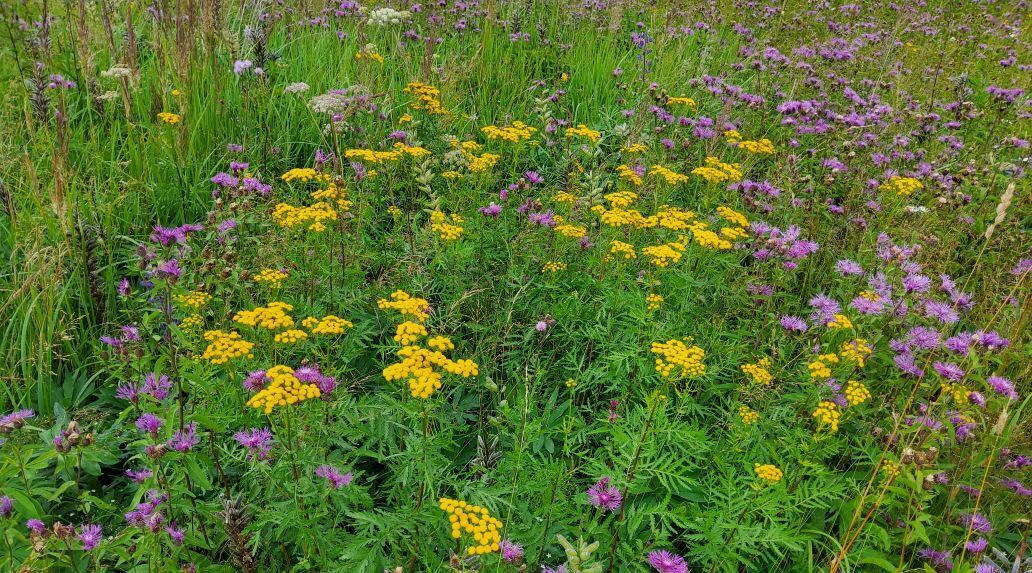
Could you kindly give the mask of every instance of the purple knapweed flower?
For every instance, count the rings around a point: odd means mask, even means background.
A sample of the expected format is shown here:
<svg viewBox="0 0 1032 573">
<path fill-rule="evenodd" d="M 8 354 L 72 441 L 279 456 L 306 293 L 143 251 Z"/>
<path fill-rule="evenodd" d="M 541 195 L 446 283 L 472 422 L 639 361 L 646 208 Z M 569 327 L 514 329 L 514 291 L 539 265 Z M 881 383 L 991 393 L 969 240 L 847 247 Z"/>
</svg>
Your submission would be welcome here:
<svg viewBox="0 0 1032 573">
<path fill-rule="evenodd" d="M 619 509 L 622 503 L 622 494 L 616 487 L 610 484 L 610 477 L 604 476 L 588 489 L 587 494 L 591 505 L 604 511 L 615 511 Z"/>
<path fill-rule="evenodd" d="M 657 550 L 649 553 L 647 557 L 648 563 L 659 573 L 687 573 L 688 570 L 687 565 L 683 557 L 664 550 Z"/>
</svg>

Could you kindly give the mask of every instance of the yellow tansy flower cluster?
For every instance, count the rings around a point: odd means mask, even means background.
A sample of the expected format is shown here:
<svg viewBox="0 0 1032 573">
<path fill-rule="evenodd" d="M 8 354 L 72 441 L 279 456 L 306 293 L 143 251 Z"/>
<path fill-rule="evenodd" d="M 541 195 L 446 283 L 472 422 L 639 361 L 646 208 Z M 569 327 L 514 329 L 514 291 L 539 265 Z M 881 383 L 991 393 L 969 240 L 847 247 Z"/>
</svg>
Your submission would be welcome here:
<svg viewBox="0 0 1032 573">
<path fill-rule="evenodd" d="M 409 105 L 413 110 L 424 110 L 428 113 L 434 115 L 446 115 L 450 112 L 446 111 L 440 101 L 440 91 L 436 87 L 418 82 L 410 82 L 403 91 L 406 93 L 416 96 L 417 100 Z"/>
<path fill-rule="evenodd" d="M 560 203 L 564 203 L 573 204 L 578 200 L 578 196 L 566 191 L 559 191 L 553 196 L 553 200 Z"/>
<path fill-rule="evenodd" d="M 621 256 L 625 259 L 633 259 L 637 258 L 637 254 L 633 245 L 617 240 L 613 240 L 610 245 L 610 254 Z"/>
<path fill-rule="evenodd" d="M 510 126 L 500 128 L 494 125 L 481 127 L 481 131 L 491 140 L 499 139 L 514 143 L 518 143 L 528 139 L 538 130 L 520 121 L 514 121 Z"/>
<path fill-rule="evenodd" d="M 408 321 L 399 324 L 396 329 L 396 333 L 393 338 L 397 342 L 405 346 L 411 345 L 416 342 L 422 337 L 427 336 L 428 332 L 426 328 L 422 324 Z"/>
<path fill-rule="evenodd" d="M 757 477 L 771 484 L 777 484 L 783 477 L 783 472 L 775 466 L 770 464 L 762 464 L 756 463 L 754 466 L 754 472 L 756 473 Z"/>
<path fill-rule="evenodd" d="M 635 186 L 641 186 L 643 182 L 642 178 L 633 170 L 626 165 L 622 164 L 617 167 L 616 170 L 619 179 L 630 183 Z"/>
<path fill-rule="evenodd" d="M 831 432 L 837 432 L 841 415 L 841 411 L 836 403 L 829 401 L 821 401 L 811 417 L 816 418 L 819 424 L 828 426 Z"/>
<path fill-rule="evenodd" d="M 455 348 L 454 343 L 448 337 L 439 335 L 429 338 L 427 342 L 428 346 L 436 350 L 445 351 L 451 350 Z"/>
<path fill-rule="evenodd" d="M 748 228 L 750 224 L 747 218 L 742 214 L 726 206 L 720 206 L 716 208 L 719 216 L 728 222 L 743 228 Z"/>
<path fill-rule="evenodd" d="M 179 325 L 180 328 L 185 330 L 192 329 L 202 324 L 203 320 L 202 316 L 198 314 L 192 314 L 182 319 Z"/>
<path fill-rule="evenodd" d="M 643 143 L 632 143 L 623 147 L 622 150 L 626 153 L 632 154 L 643 153 L 647 152 L 649 149 L 648 145 Z"/>
<path fill-rule="evenodd" d="M 431 337 L 426 344 L 432 348 L 425 348 L 418 345 L 418 340 L 429 335 L 427 329 L 420 324 L 412 322 L 405 322 L 398 325 L 394 339 L 403 346 L 396 353 L 400 360 L 384 368 L 382 374 L 387 381 L 402 380 L 407 379 L 412 397 L 427 399 L 442 386 L 442 375 L 438 368 L 455 375 L 467 378 L 478 375 L 478 365 L 469 359 L 451 360 L 441 351 L 453 349 L 454 345 L 448 337 L 438 336 Z"/>
<path fill-rule="evenodd" d="M 195 290 L 191 290 L 190 292 L 183 294 L 176 295 L 175 298 L 176 302 L 183 306 L 195 309 L 198 309 L 206 305 L 211 299 L 211 295 L 203 291 Z"/>
<path fill-rule="evenodd" d="M 579 239 L 587 235 L 587 229 L 583 226 L 567 224 L 559 225 L 554 228 L 555 232 L 567 237 L 572 238 Z"/>
<path fill-rule="evenodd" d="M 294 370 L 284 365 L 277 365 L 267 370 L 266 377 L 270 379 L 270 383 L 264 388 L 251 397 L 247 402 L 247 406 L 262 410 L 267 414 L 272 413 L 275 407 L 282 407 L 322 396 L 319 388 L 314 384 L 305 384 L 300 382 L 294 374 Z"/>
<path fill-rule="evenodd" d="M 689 346 L 690 339 L 683 340 L 671 339 L 664 343 L 656 342 L 652 343 L 651 350 L 656 355 L 655 366 L 658 373 L 665 378 L 672 378 L 695 377 L 705 374 L 705 366 L 702 361 L 705 356 L 705 350 L 695 345 Z"/>
<path fill-rule="evenodd" d="M 545 263 L 542 269 L 543 273 L 547 272 L 556 273 L 566 269 L 568 264 L 561 262 L 550 261 Z"/>
<path fill-rule="evenodd" d="M 773 377 L 769 370 L 771 364 L 771 360 L 765 357 L 755 364 L 743 364 L 740 368 L 754 383 L 761 384 L 768 386 L 772 383 Z"/>
<path fill-rule="evenodd" d="M 871 398 L 871 393 L 864 383 L 853 380 L 847 382 L 844 394 L 850 406 L 855 406 L 863 403 Z"/>
<path fill-rule="evenodd" d="M 336 221 L 339 215 L 328 203 L 320 201 L 310 206 L 297 207 L 286 203 L 277 204 L 273 212 L 273 218 L 280 227 L 289 228 L 307 226 L 308 231 L 321 232 L 326 230 L 325 221 Z"/>
<path fill-rule="evenodd" d="M 840 363 L 839 356 L 833 353 L 820 355 L 813 361 L 808 364 L 808 368 L 811 378 L 820 379 L 826 379 L 832 377 L 831 365 Z"/>
<path fill-rule="evenodd" d="M 689 221 L 693 220 L 696 216 L 694 212 L 684 210 L 678 207 L 666 205 L 662 205 L 655 215 L 651 216 L 646 219 L 646 225 L 650 226 L 653 222 L 658 226 L 675 231 L 682 231 L 689 228 Z"/>
<path fill-rule="evenodd" d="M 488 509 L 461 501 L 442 497 L 439 501 L 440 509 L 448 513 L 452 537 L 457 540 L 464 533 L 472 536 L 474 544 L 467 548 L 467 555 L 480 555 L 498 551 L 500 547 L 502 522 L 491 516 Z"/>
<path fill-rule="evenodd" d="M 924 188 L 924 186 L 918 179 L 909 177 L 891 176 L 888 181 L 880 185 L 879 189 L 883 191 L 892 191 L 901 196 L 908 196 L 915 192 Z"/>
<path fill-rule="evenodd" d="M 430 216 L 431 224 L 431 230 L 438 235 L 441 240 L 448 241 L 453 241 L 458 239 L 463 233 L 465 228 L 460 225 L 464 222 L 462 217 L 454 213 L 449 216 L 440 211 L 433 211 Z"/>
<path fill-rule="evenodd" d="M 965 405 L 969 403 L 970 391 L 963 385 L 957 383 L 941 384 L 941 393 L 952 397 L 955 403 L 961 405 Z"/>
<path fill-rule="evenodd" d="M 751 425 L 759 420 L 759 413 L 753 409 L 746 405 L 740 405 L 738 411 L 739 416 L 744 425 Z"/>
<path fill-rule="evenodd" d="M 309 168 L 293 168 L 281 175 L 281 179 L 286 182 L 308 182 L 314 180 L 319 177 L 319 173 L 315 169 Z"/>
<path fill-rule="evenodd" d="M 237 312 L 233 318 L 234 322 L 254 327 L 259 327 L 271 330 L 293 327 L 295 323 L 293 318 L 287 313 L 293 309 L 293 306 L 284 302 L 272 302 L 264 307 L 257 307 L 252 310 L 245 310 Z"/>
<path fill-rule="evenodd" d="M 289 329 L 278 333 L 274 336 L 274 340 L 276 343 L 287 344 L 293 344 L 307 339 L 309 334 L 304 331 L 297 329 Z"/>
<path fill-rule="evenodd" d="M 830 320 L 827 324 L 828 327 L 834 329 L 845 329 L 852 328 L 853 325 L 850 319 L 845 315 L 836 313 L 831 321 Z"/>
<path fill-rule="evenodd" d="M 601 137 L 601 132 L 589 128 L 584 124 L 578 124 L 577 126 L 566 129 L 565 133 L 567 137 L 581 136 L 589 140 L 593 143 L 598 142 Z"/>
<path fill-rule="evenodd" d="M 258 274 L 254 276 L 254 281 L 259 283 L 266 284 L 272 288 L 280 288 L 289 275 L 285 271 L 267 268 L 263 268 Z"/>
<path fill-rule="evenodd" d="M 696 243 L 704 248 L 718 250 L 730 250 L 734 245 L 728 240 L 708 229 L 708 223 L 701 221 L 697 221 L 688 227 Z"/>
<path fill-rule="evenodd" d="M 254 344 L 243 339 L 240 334 L 234 331 L 226 332 L 218 330 L 204 332 L 203 338 L 209 342 L 202 357 L 215 365 L 223 364 L 234 358 L 245 356 L 253 359 L 252 351 Z"/>
<path fill-rule="evenodd" d="M 177 114 L 168 112 L 162 112 L 157 114 L 157 118 L 164 123 L 171 125 L 175 125 L 181 121 L 181 116 Z"/>
<path fill-rule="evenodd" d="M 901 472 L 901 468 L 899 464 L 893 460 L 885 459 L 880 469 L 885 475 L 887 479 L 893 479 L 899 476 Z"/>
<path fill-rule="evenodd" d="M 681 96 L 679 97 L 671 97 L 667 98 L 666 103 L 668 105 L 684 105 L 694 110 L 698 106 L 695 100 L 691 98 Z"/>
<path fill-rule="evenodd" d="M 695 169 L 690 173 L 704 178 L 707 182 L 714 183 L 734 182 L 742 179 L 743 175 L 738 164 L 723 163 L 718 159 L 714 157 L 707 157 L 705 161 L 706 165 Z"/>
<path fill-rule="evenodd" d="M 649 294 L 646 298 L 646 307 L 648 311 L 656 311 L 661 307 L 665 300 L 663 296 L 658 294 Z"/>
<path fill-rule="evenodd" d="M 683 255 L 685 248 L 683 244 L 675 242 L 665 244 L 645 247 L 642 250 L 642 254 L 648 256 L 651 263 L 659 267 L 664 268 L 668 266 L 672 263 L 676 263 L 680 261 Z"/>
<path fill-rule="evenodd" d="M 302 325 L 309 329 L 312 334 L 327 335 L 338 335 L 343 334 L 348 328 L 353 328 L 354 324 L 350 321 L 334 315 L 328 315 L 320 319 L 313 317 L 309 317 L 302 321 Z"/>
<path fill-rule="evenodd" d="M 497 164 L 501 157 L 497 154 L 485 153 L 479 156 L 471 154 L 467 154 L 468 163 L 467 168 L 472 173 L 482 173 L 490 170 Z"/>
<path fill-rule="evenodd" d="M 851 341 L 843 343 L 840 348 L 840 355 L 844 360 L 855 363 L 862 368 L 865 366 L 866 359 L 871 356 L 873 351 L 866 339 L 860 338 Z"/>
<path fill-rule="evenodd" d="M 689 181 L 688 176 L 676 172 L 659 164 L 655 164 L 650 167 L 648 171 L 650 175 L 653 175 L 664 179 L 666 183 L 673 185 L 680 183 L 685 183 Z"/>
<path fill-rule="evenodd" d="M 425 299 L 411 296 L 406 291 L 398 290 L 390 294 L 389 299 L 379 299 L 377 304 L 379 308 L 384 310 L 389 309 L 395 310 L 404 315 L 411 316 L 420 322 L 424 322 L 429 316 L 430 303 Z"/>
<path fill-rule="evenodd" d="M 634 203 L 638 199 L 638 195 L 636 193 L 629 191 L 617 191 L 619 192 L 610 193 L 604 196 L 605 200 L 614 208 L 621 208 L 626 207 Z"/>
<path fill-rule="evenodd" d="M 344 154 L 347 159 L 357 159 L 369 164 L 377 164 L 390 162 L 399 160 L 406 157 L 411 157 L 418 159 L 425 157 L 432 153 L 427 149 L 419 146 L 410 146 L 400 142 L 396 142 L 391 150 L 387 151 L 380 151 L 369 149 L 347 149 Z"/>
<path fill-rule="evenodd" d="M 775 149 L 771 141 L 765 138 L 760 140 L 744 140 L 740 133 L 735 130 L 729 130 L 724 133 L 726 140 L 733 145 L 755 154 L 775 154 Z"/>
</svg>

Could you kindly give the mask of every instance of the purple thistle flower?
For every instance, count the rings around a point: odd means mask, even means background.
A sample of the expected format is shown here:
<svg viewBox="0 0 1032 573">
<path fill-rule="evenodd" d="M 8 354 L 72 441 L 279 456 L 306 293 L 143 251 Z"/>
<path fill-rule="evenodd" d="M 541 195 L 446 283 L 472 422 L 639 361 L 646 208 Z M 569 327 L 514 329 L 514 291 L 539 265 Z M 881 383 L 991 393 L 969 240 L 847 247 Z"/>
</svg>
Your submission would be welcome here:
<svg viewBox="0 0 1032 573">
<path fill-rule="evenodd" d="M 925 316 L 929 318 L 933 318 L 944 324 L 954 324 L 959 320 L 959 316 L 951 305 L 929 299 L 924 303 L 925 312 Z"/>
<path fill-rule="evenodd" d="M 41 535 L 45 532 L 46 528 L 45 524 L 41 520 L 37 519 L 29 519 L 26 523 L 27 528 L 32 532 L 37 535 Z"/>
<path fill-rule="evenodd" d="M 780 320 L 780 323 L 782 327 L 789 331 L 800 332 L 805 332 L 808 330 L 808 326 L 804 319 L 790 315 L 783 315 Z"/>
<path fill-rule="evenodd" d="M 529 170 L 524 173 L 524 177 L 528 183 L 533 184 L 537 184 L 545 182 L 543 178 L 538 172 L 532 170 Z"/>
<path fill-rule="evenodd" d="M 992 526 L 990 521 L 983 515 L 977 512 L 973 512 L 971 513 L 965 513 L 960 515 L 959 520 L 960 524 L 972 531 L 984 534 L 988 534 L 992 532 Z"/>
<path fill-rule="evenodd" d="M 153 476 L 153 472 L 145 467 L 141 469 L 137 470 L 129 469 L 125 471 L 126 475 L 136 483 L 139 484 L 145 483 L 147 479 L 151 478 Z"/>
<path fill-rule="evenodd" d="M 89 551 L 95 548 L 100 543 L 103 538 L 101 525 L 90 524 L 90 525 L 82 525 L 78 534 L 78 539 L 82 542 L 84 551 Z"/>
<path fill-rule="evenodd" d="M 172 437 L 167 443 L 168 447 L 178 452 L 183 453 L 189 452 L 193 447 L 199 443 L 199 438 L 197 434 L 197 426 L 196 422 L 191 422 L 182 430 L 175 431 Z"/>
<path fill-rule="evenodd" d="M 610 477 L 604 476 L 588 489 L 587 494 L 591 505 L 604 511 L 615 511 L 619 509 L 622 503 L 622 495 L 618 489 L 610 484 Z"/>
<path fill-rule="evenodd" d="M 491 201 L 488 206 L 484 207 L 479 207 L 478 210 L 481 214 L 488 217 L 497 218 L 502 211 L 502 206 L 497 204 Z"/>
<path fill-rule="evenodd" d="M 168 396 L 172 388 L 173 384 L 170 378 L 165 375 L 161 375 L 151 372 L 146 375 L 140 391 L 151 396 L 159 401 L 165 400 Z"/>
<path fill-rule="evenodd" d="M 1007 348 L 1011 345 L 1011 341 L 1001 336 L 993 330 L 988 332 L 981 332 L 977 334 L 976 339 L 977 343 L 992 351 L 997 351 Z"/>
<path fill-rule="evenodd" d="M 165 531 L 169 536 L 174 546 L 180 546 L 183 544 L 185 537 L 184 531 L 178 527 L 176 522 L 172 521 L 165 527 Z"/>
<path fill-rule="evenodd" d="M 941 339 L 941 333 L 936 329 L 928 327 L 919 326 L 911 329 L 908 335 L 908 342 L 921 349 L 926 350 L 933 350 L 939 346 Z"/>
<path fill-rule="evenodd" d="M 1016 392 L 1014 383 L 1007 378 L 999 376 L 990 376 L 987 380 L 987 382 L 993 389 L 997 393 L 1012 400 L 1017 400 L 1020 395 Z"/>
<path fill-rule="evenodd" d="M 220 187 L 227 188 L 231 188 L 236 187 L 239 183 L 239 178 L 236 177 L 228 173 L 220 172 L 210 178 L 210 182 Z"/>
<path fill-rule="evenodd" d="M 325 478 L 334 489 L 340 489 L 351 484 L 354 475 L 350 472 L 342 474 L 339 469 L 331 465 L 320 465 L 315 471 L 315 476 Z"/>
<path fill-rule="evenodd" d="M 267 459 L 270 451 L 273 438 L 271 430 L 267 428 L 254 428 L 247 431 L 242 431 L 235 434 L 234 439 L 249 452 L 247 456 L 248 461 Z"/>
<path fill-rule="evenodd" d="M 984 538 L 979 538 L 974 540 L 968 541 L 965 545 L 966 550 L 972 553 L 979 554 L 985 551 L 988 546 L 988 541 Z"/>
<path fill-rule="evenodd" d="M 182 269 L 179 265 L 177 259 L 173 258 L 159 263 L 156 269 L 156 277 L 168 279 L 171 282 L 175 282 L 182 274 Z"/>
<path fill-rule="evenodd" d="M 819 294 L 810 299 L 809 304 L 814 311 L 811 315 L 810 319 L 821 324 L 825 324 L 833 319 L 835 314 L 841 312 L 841 307 L 837 301 L 823 294 Z"/>
<path fill-rule="evenodd" d="M 948 573 L 955 567 L 950 558 L 950 551 L 939 551 L 929 548 L 925 548 L 918 552 L 919 557 L 931 562 L 937 573 Z"/>
<path fill-rule="evenodd" d="M 934 369 L 943 377 L 953 381 L 959 381 L 964 377 L 965 373 L 961 367 L 953 363 L 936 361 L 933 365 Z"/>
<path fill-rule="evenodd" d="M 9 414 L 0 417 L 0 433 L 9 433 L 14 430 L 19 429 L 25 425 L 25 421 L 35 416 L 34 411 L 30 409 L 24 409 L 15 411 Z"/>
<path fill-rule="evenodd" d="M 1021 482 L 1015 479 L 1004 479 L 999 482 L 1004 486 L 1018 495 L 1025 497 L 1032 496 L 1032 491 Z"/>
<path fill-rule="evenodd" d="M 146 432 L 153 438 L 157 438 L 159 432 L 165 422 L 152 413 L 144 413 L 135 422 L 136 427 L 142 432 Z"/>
<path fill-rule="evenodd" d="M 648 563 L 660 573 L 687 573 L 688 570 L 687 565 L 683 557 L 664 550 L 657 550 L 649 553 L 647 557 Z"/>
<path fill-rule="evenodd" d="M 120 279 L 118 284 L 117 291 L 120 296 L 128 296 L 131 291 L 130 283 L 128 279 L 124 277 Z"/>
<path fill-rule="evenodd" d="M 523 547 L 519 544 L 513 542 L 508 539 L 503 539 L 499 544 L 499 549 L 504 560 L 509 563 L 517 563 L 523 556 Z"/>
<path fill-rule="evenodd" d="M 13 513 L 13 499 L 5 495 L 6 496 L 0 497 L 0 517 L 6 518 L 10 517 Z"/>
<path fill-rule="evenodd" d="M 847 259 L 843 259 L 836 262 L 835 269 L 841 276 L 862 276 L 864 272 L 862 266 L 857 262 Z"/>
<path fill-rule="evenodd" d="M 243 388 L 251 392 L 257 392 L 261 390 L 270 379 L 266 375 L 266 370 L 257 370 L 249 373 L 249 374 L 242 383 Z"/>
<path fill-rule="evenodd" d="M 126 400 L 135 405 L 137 405 L 139 400 L 140 388 L 139 384 L 132 382 L 127 382 L 127 383 L 119 385 L 116 390 L 115 397 Z"/>
</svg>

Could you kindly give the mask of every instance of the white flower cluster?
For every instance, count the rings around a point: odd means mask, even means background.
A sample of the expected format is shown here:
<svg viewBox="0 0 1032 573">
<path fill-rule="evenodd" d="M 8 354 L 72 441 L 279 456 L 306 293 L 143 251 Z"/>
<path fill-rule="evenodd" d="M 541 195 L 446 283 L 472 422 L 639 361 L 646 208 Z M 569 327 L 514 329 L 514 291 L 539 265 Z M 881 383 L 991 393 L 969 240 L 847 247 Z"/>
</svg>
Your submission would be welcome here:
<svg viewBox="0 0 1032 573">
<path fill-rule="evenodd" d="M 389 26 L 398 25 L 409 18 L 411 14 L 409 11 L 399 11 L 389 7 L 383 7 L 371 11 L 367 22 L 369 25 L 382 27 Z"/>
<path fill-rule="evenodd" d="M 284 93 L 293 94 L 303 93 L 308 91 L 310 87 L 307 83 L 301 82 L 297 82 L 289 85 L 284 88 Z"/>
</svg>

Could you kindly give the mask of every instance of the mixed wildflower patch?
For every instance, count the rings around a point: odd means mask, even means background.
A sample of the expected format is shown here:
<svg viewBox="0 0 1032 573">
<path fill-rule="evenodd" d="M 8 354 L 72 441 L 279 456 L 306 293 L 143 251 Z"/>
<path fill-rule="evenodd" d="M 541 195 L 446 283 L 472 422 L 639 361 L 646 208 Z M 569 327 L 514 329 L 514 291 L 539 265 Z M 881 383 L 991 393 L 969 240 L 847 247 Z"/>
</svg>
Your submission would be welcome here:
<svg viewBox="0 0 1032 573">
<path fill-rule="evenodd" d="M 14 571 L 689 572 L 882 570 L 987 573 L 1029 569 L 1029 253 L 1028 248 L 1029 44 L 1025 3 L 882 4 L 558 2 L 246 2 L 229 9 L 218 2 L 22 2 L 3 10 L 0 121 L 0 248 L 5 256 L 0 347 L 0 569 Z"/>
</svg>

